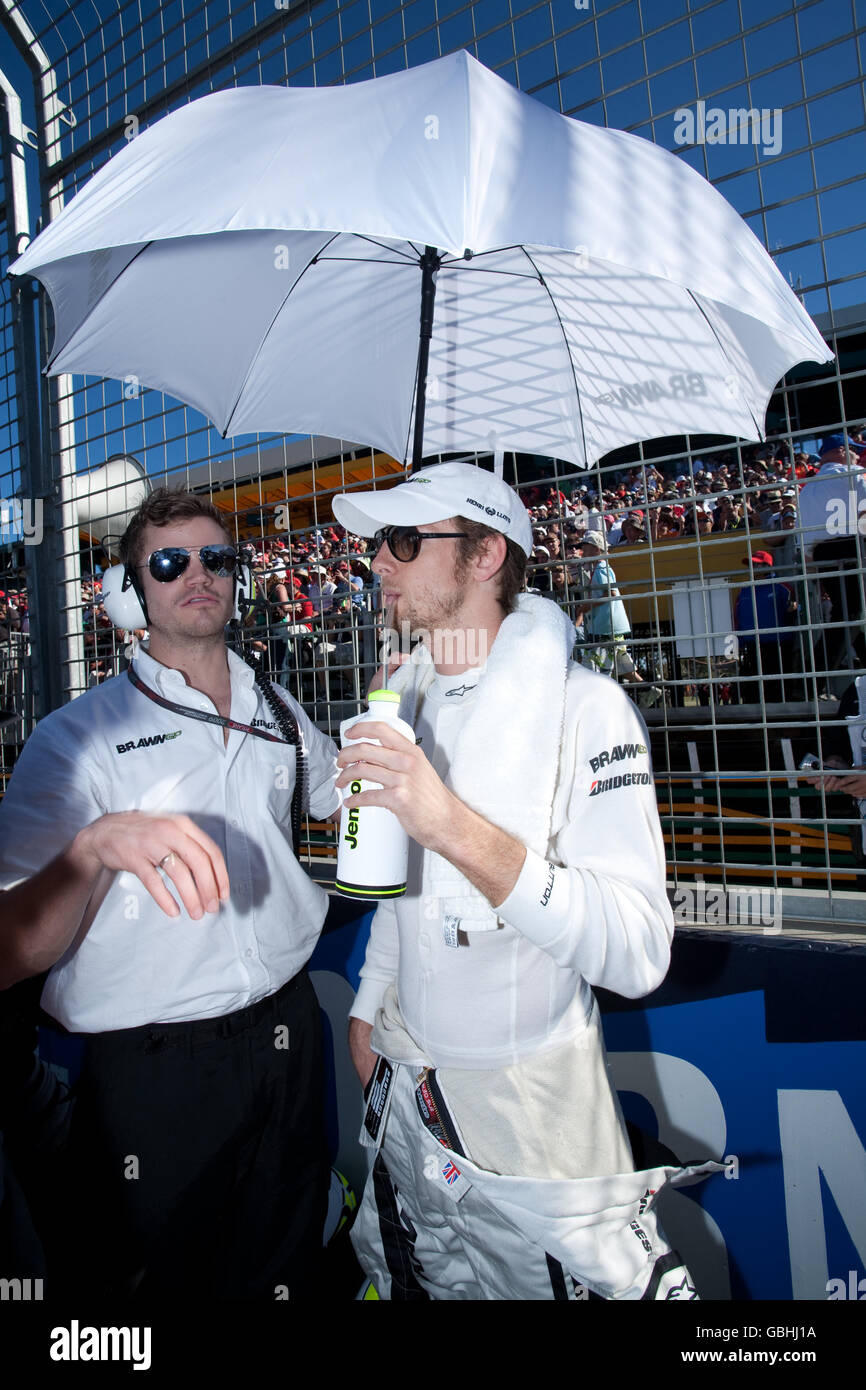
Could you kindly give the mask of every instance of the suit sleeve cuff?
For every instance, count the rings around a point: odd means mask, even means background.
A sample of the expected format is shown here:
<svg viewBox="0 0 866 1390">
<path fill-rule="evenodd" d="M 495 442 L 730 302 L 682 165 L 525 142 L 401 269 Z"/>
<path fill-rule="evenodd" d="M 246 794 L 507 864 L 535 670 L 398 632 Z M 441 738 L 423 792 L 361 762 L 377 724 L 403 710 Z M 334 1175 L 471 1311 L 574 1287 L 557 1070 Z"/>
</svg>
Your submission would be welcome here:
<svg viewBox="0 0 866 1390">
<path fill-rule="evenodd" d="M 349 1012 L 351 1017 L 358 1018 L 370 1024 L 374 1024 L 376 1014 L 381 1006 L 389 982 L 366 977 L 362 977 L 354 1000 Z"/>
<path fill-rule="evenodd" d="M 583 919 L 582 905 L 571 901 L 579 888 L 578 876 L 544 858 L 528 848 L 524 863 L 514 888 L 502 904 L 495 909 L 498 917 L 521 933 L 541 949 L 550 951 L 569 929 L 573 931 L 575 922 Z"/>
</svg>

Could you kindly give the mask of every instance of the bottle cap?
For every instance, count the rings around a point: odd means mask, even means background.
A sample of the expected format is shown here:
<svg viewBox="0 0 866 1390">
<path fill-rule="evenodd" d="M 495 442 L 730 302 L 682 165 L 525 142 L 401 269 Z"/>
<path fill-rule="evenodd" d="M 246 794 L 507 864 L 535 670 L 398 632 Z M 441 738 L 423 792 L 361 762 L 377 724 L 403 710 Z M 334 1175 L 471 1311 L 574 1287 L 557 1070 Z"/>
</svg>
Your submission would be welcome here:
<svg viewBox="0 0 866 1390">
<path fill-rule="evenodd" d="M 400 694 L 396 691 L 384 689 L 379 689 L 370 693 L 368 697 L 368 704 L 375 702 L 382 702 L 396 704 L 400 704 Z"/>
</svg>

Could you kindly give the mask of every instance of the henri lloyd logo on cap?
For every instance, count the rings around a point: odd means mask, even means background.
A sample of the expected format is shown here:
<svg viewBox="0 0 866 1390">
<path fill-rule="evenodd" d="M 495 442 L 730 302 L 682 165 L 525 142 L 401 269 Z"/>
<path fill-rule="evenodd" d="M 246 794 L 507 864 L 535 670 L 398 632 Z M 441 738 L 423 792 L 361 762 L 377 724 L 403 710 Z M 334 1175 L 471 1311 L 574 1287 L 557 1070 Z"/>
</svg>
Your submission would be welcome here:
<svg viewBox="0 0 866 1390">
<path fill-rule="evenodd" d="M 506 522 L 511 525 L 511 516 L 491 506 L 487 506 L 473 497 L 467 496 L 465 500 L 469 504 L 485 512 L 487 516 L 494 516 Z"/>
</svg>

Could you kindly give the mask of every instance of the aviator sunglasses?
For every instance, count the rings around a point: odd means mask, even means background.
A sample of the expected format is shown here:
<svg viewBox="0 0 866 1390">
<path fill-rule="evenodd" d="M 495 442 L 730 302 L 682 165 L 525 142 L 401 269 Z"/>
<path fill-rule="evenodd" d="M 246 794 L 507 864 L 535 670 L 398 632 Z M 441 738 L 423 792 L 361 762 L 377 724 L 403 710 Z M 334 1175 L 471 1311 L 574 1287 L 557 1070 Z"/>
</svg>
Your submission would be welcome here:
<svg viewBox="0 0 866 1390">
<path fill-rule="evenodd" d="M 200 547 L 165 547 L 152 552 L 147 558 L 145 566 L 156 581 L 166 583 L 176 580 L 189 566 L 192 554 L 198 553 L 202 565 L 209 573 L 222 578 L 236 575 L 240 557 L 233 546 L 213 544 Z"/>
<path fill-rule="evenodd" d="M 407 563 L 415 560 L 420 552 L 422 542 L 431 539 L 440 539 L 465 537 L 468 533 L 422 533 L 410 526 L 392 525 L 379 529 L 368 543 L 367 554 L 372 557 L 377 555 L 383 544 L 387 543 L 393 557 L 398 561 Z"/>
</svg>

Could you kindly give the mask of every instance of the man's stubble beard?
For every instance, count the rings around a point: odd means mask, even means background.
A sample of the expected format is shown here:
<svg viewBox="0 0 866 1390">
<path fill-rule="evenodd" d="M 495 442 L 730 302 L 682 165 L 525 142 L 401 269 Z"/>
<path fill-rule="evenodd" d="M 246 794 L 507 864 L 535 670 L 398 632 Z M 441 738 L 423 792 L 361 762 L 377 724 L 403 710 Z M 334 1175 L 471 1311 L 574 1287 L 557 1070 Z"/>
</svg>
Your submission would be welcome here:
<svg viewBox="0 0 866 1390">
<path fill-rule="evenodd" d="M 220 605 L 202 610 L 212 618 L 212 622 L 202 623 L 198 618 L 186 624 L 183 620 L 186 611 L 192 617 L 196 609 L 171 611 L 164 615 L 158 615 L 150 627 L 151 634 L 163 642 L 174 645 L 183 644 L 207 646 L 225 639 L 225 628 L 231 616 L 231 606 Z M 162 621 L 163 617 L 168 619 L 167 624 Z"/>
<path fill-rule="evenodd" d="M 431 588 L 424 589 L 410 602 L 402 596 L 397 600 L 395 619 L 398 624 L 408 623 L 412 632 L 433 632 L 458 626 L 466 594 L 464 578 L 466 569 L 456 565 L 449 590 L 444 591 Z"/>
</svg>

